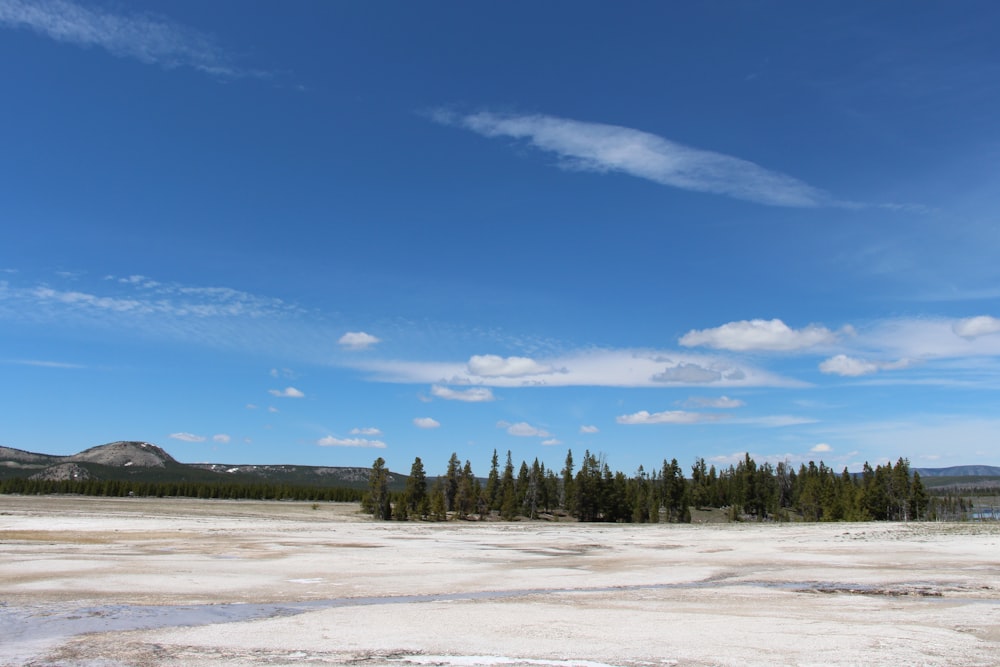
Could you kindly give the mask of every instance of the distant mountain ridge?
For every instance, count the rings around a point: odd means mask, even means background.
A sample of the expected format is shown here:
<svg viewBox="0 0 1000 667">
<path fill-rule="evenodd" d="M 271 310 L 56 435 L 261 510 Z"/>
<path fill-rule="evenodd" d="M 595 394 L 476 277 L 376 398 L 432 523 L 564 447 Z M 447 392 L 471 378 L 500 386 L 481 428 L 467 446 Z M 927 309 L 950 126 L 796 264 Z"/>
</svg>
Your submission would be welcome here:
<svg viewBox="0 0 1000 667">
<path fill-rule="evenodd" d="M 163 449 L 152 443 L 137 441 L 118 441 L 89 448 L 70 456 L 49 455 L 0 446 L 0 479 L 23 478 L 58 481 L 67 480 L 121 480 L 158 482 L 261 483 L 296 486 L 366 488 L 370 469 L 357 467 L 308 466 L 279 464 L 267 465 L 200 463 L 187 464 L 179 462 Z M 948 484 L 955 478 L 1000 478 L 1000 466 L 964 465 L 939 468 L 914 468 L 929 483 L 938 478 Z M 390 489 L 402 490 L 407 476 L 390 472 Z"/>
<path fill-rule="evenodd" d="M 69 456 L 48 455 L 0 446 L 0 479 L 23 478 L 52 481 L 122 480 L 152 482 L 263 483 L 278 485 L 365 488 L 368 483 L 369 468 L 284 465 L 260 465 L 204 463 L 186 464 L 179 462 L 158 445 L 139 441 L 118 441 L 93 447 Z M 390 488 L 401 488 L 407 477 L 390 473 Z"/>
<path fill-rule="evenodd" d="M 989 477 L 1000 476 L 1000 467 L 995 466 L 977 465 L 964 465 L 939 468 L 915 468 L 914 471 L 919 473 L 922 477 Z"/>
</svg>

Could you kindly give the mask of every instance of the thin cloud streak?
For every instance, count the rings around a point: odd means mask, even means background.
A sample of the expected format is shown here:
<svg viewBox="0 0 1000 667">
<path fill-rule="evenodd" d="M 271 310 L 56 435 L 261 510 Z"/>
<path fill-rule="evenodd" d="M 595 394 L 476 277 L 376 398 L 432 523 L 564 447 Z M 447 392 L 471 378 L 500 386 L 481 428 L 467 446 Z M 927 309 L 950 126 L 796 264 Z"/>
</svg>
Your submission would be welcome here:
<svg viewBox="0 0 1000 667">
<path fill-rule="evenodd" d="M 616 423 L 626 425 L 649 424 L 693 424 L 718 421 L 727 418 L 729 415 L 712 414 L 683 411 L 666 411 L 653 413 L 643 410 L 636 413 L 621 415 L 616 418 Z"/>
<path fill-rule="evenodd" d="M 323 447 L 339 447 L 368 448 L 385 449 L 387 446 L 385 442 L 376 439 L 360 438 L 340 438 L 332 436 L 326 436 L 316 441 L 317 445 Z"/>
<path fill-rule="evenodd" d="M 185 66 L 210 74 L 227 77 L 260 76 L 235 66 L 226 52 L 207 34 L 162 18 L 141 14 L 118 14 L 90 8 L 65 0 L 42 0 L 28 3 L 21 0 L 0 0 L 0 26 L 11 28 L 27 28 L 54 40 L 87 48 L 97 46 L 118 57 L 129 58 L 168 69 Z"/>
<path fill-rule="evenodd" d="M 178 433 L 173 433 L 168 436 L 169 438 L 190 443 L 196 443 L 203 442 L 207 439 L 203 436 L 186 432 L 176 432 Z"/>
<path fill-rule="evenodd" d="M 717 152 L 690 147 L 653 134 L 622 126 L 580 121 L 539 114 L 519 115 L 500 114 L 486 111 L 463 115 L 443 110 L 430 112 L 431 119 L 442 124 L 464 128 L 490 138 L 507 137 L 526 141 L 537 149 L 558 155 L 562 168 L 584 171 L 624 173 L 661 184 L 686 190 L 718 194 L 766 205 L 787 207 L 862 206 L 838 202 L 825 192 L 791 176 L 764 168 L 750 161 Z"/>
<path fill-rule="evenodd" d="M 88 367 L 82 364 L 63 362 L 40 360 L 22 360 L 6 360 L 0 361 L 0 363 L 14 365 L 56 369 L 84 369 Z"/>
<path fill-rule="evenodd" d="M 68 289 L 43 283 L 22 285 L 0 280 L 0 323 L 7 322 L 69 330 L 87 329 L 105 332 L 109 338 L 138 335 L 148 339 L 178 341 L 223 349 L 237 349 L 285 354 L 287 360 L 310 361 L 328 356 L 334 327 L 319 318 L 309 318 L 303 309 L 294 304 L 225 287 L 205 287 L 168 283 L 125 281 L 109 277 L 93 286 Z"/>
</svg>

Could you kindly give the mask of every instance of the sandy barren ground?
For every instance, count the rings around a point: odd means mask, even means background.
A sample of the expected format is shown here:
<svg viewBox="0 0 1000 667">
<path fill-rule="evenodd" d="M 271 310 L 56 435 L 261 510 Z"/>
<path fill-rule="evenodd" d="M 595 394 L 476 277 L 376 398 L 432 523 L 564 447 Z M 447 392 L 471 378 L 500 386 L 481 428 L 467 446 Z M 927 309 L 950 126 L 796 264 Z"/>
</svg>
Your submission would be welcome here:
<svg viewBox="0 0 1000 667">
<path fill-rule="evenodd" d="M 125 665 L 471 665 L 1000 665 L 1000 527 L 996 524 L 650 525 L 372 523 L 357 513 L 357 505 L 221 501 L 0 497 L 0 664 L 105 667 Z"/>
</svg>

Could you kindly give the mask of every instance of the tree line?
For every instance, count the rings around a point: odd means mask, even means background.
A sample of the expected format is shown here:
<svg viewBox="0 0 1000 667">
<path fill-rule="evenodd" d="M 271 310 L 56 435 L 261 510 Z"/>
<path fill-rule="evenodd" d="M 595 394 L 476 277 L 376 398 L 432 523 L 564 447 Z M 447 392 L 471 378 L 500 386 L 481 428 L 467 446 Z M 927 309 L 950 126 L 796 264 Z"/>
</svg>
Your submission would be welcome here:
<svg viewBox="0 0 1000 667">
<path fill-rule="evenodd" d="M 642 466 L 631 476 L 611 469 L 605 458 L 586 451 L 578 466 L 570 449 L 559 473 L 535 459 L 531 465 L 524 461 L 515 467 L 509 450 L 502 468 L 495 449 L 485 484 L 475 476 L 467 459 L 463 465 L 455 452 L 448 461 L 445 474 L 429 482 L 420 456 L 414 460 L 404 491 L 389 491 L 389 473 L 383 458 L 376 459 L 369 473 L 369 488 L 362 501 L 363 509 L 378 519 L 418 520 L 538 518 L 542 514 L 560 513 L 585 522 L 683 523 L 691 521 L 691 509 L 724 509 L 730 520 L 778 521 L 804 520 L 808 521 L 931 520 L 946 517 L 955 509 L 954 503 L 932 498 L 905 458 L 873 468 L 866 462 L 861 473 L 836 472 L 821 461 L 800 465 L 757 463 L 748 454 L 736 464 L 719 469 L 698 457 L 687 476 L 675 458 L 648 472 Z"/>
<path fill-rule="evenodd" d="M 363 489 L 301 486 L 285 484 L 225 482 L 162 482 L 115 480 L 48 480 L 16 478 L 0 480 L 0 494 L 42 495 L 49 494 L 74 494 L 91 496 L 120 497 L 136 496 L 143 497 L 182 497 L 208 499 L 358 502 L 364 495 Z"/>
</svg>

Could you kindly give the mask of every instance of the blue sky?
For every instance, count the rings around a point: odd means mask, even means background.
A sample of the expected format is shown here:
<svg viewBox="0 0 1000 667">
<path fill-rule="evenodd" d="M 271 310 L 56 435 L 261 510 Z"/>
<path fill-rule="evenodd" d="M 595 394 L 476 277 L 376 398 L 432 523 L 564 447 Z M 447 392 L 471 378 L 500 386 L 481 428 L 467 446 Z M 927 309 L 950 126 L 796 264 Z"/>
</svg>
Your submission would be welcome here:
<svg viewBox="0 0 1000 667">
<path fill-rule="evenodd" d="M 629 472 L 675 458 L 686 467 L 698 456 L 723 467 L 748 452 L 759 460 L 824 461 L 838 469 L 906 457 L 916 466 L 1000 463 L 1000 182 L 1000 49 L 994 36 L 1000 8 L 993 2 L 432 3 L 98 2 L 0 0 L 0 445 L 62 455 L 121 438 L 154 441 L 182 461 L 368 466 L 378 455 L 404 473 L 417 455 L 436 474 L 454 451 L 484 475 L 493 450 L 560 468 L 567 450 L 602 452 L 613 468 Z"/>
</svg>

